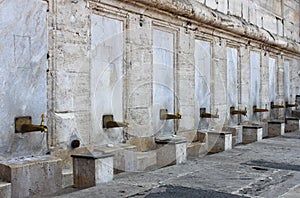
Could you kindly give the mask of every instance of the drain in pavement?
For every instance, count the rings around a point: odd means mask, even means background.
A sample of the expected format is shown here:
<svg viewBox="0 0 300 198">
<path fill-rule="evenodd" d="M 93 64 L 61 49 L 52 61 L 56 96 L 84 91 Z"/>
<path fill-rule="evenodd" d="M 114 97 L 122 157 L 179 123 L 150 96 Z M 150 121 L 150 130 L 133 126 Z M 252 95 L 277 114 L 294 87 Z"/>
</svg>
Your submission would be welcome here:
<svg viewBox="0 0 300 198">
<path fill-rule="evenodd" d="M 269 169 L 260 167 L 254 166 L 253 166 L 252 169 L 264 171 L 269 171 L 267 170 Z"/>
</svg>

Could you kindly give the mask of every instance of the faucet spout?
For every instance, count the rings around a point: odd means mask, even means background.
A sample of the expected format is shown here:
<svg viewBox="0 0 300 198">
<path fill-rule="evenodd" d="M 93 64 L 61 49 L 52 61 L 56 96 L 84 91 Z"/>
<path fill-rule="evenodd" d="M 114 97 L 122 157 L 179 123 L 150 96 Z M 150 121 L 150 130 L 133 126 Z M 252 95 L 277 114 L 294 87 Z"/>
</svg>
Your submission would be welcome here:
<svg viewBox="0 0 300 198">
<path fill-rule="evenodd" d="M 287 101 L 286 103 L 286 107 L 290 108 L 291 107 L 298 107 L 298 103 L 296 102 L 293 104 L 289 104 Z"/>
<path fill-rule="evenodd" d="M 123 127 L 127 127 L 130 125 L 128 123 L 124 122 L 109 121 L 106 123 L 106 127 L 104 128 L 108 128 Z"/>
<path fill-rule="evenodd" d="M 255 113 L 264 112 L 268 112 L 268 109 L 267 108 L 263 109 L 257 108 L 257 107 L 255 104 L 253 107 L 253 112 Z"/>
<path fill-rule="evenodd" d="M 113 115 L 103 115 L 103 128 L 108 128 L 106 129 L 110 128 L 123 127 L 129 127 L 129 124 L 125 122 L 120 122 L 114 121 Z"/>
<path fill-rule="evenodd" d="M 219 116 L 217 112 L 216 113 L 216 114 L 207 113 L 206 110 L 206 108 L 200 108 L 200 117 L 203 118 L 219 118 Z"/>
<path fill-rule="evenodd" d="M 23 124 L 21 128 L 22 132 L 22 133 L 36 131 L 47 132 L 47 126 L 41 125 L 25 124 Z"/>
<path fill-rule="evenodd" d="M 283 108 L 286 107 L 282 104 L 283 105 L 275 105 L 274 102 L 271 102 L 271 109 L 279 108 Z"/>
<path fill-rule="evenodd" d="M 179 112 L 176 114 L 168 114 L 168 110 L 166 109 L 160 109 L 160 118 L 161 120 L 176 119 L 181 119 L 181 114 Z"/>
<path fill-rule="evenodd" d="M 47 132 L 48 130 L 47 126 L 45 126 L 45 122 L 44 121 L 45 115 L 43 114 L 42 113 L 41 118 L 42 118 L 41 123 L 40 125 L 36 125 L 32 124 L 32 120 L 31 116 L 17 117 L 15 119 L 15 132 L 18 133 L 23 133 L 36 131 Z"/>
<path fill-rule="evenodd" d="M 230 107 L 230 114 L 233 115 L 242 115 L 246 116 L 247 114 L 247 110 L 245 106 L 245 110 L 238 110 L 240 109 L 236 110 L 233 108 L 235 107 Z"/>
</svg>

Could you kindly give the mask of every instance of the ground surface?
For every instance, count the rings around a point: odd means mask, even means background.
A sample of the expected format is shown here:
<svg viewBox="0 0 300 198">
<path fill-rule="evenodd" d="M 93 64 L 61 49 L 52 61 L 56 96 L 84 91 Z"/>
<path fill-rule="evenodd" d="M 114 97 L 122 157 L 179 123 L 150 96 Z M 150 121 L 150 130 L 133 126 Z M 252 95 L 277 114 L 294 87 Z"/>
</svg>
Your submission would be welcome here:
<svg viewBox="0 0 300 198">
<path fill-rule="evenodd" d="M 281 137 L 263 139 L 263 141 L 250 144 L 237 146 L 232 150 L 187 161 L 185 164 L 172 166 L 153 171 L 138 173 L 125 173 L 116 175 L 112 182 L 83 190 L 78 190 L 70 188 L 63 191 L 58 197 L 82 197 L 86 198 L 99 197 L 127 197 L 138 198 L 145 197 L 149 198 L 170 197 L 178 198 L 187 197 L 220 197 L 224 198 L 245 197 L 286 197 L 293 198 L 300 197 L 300 156 L 300 132 L 287 133 Z"/>
</svg>

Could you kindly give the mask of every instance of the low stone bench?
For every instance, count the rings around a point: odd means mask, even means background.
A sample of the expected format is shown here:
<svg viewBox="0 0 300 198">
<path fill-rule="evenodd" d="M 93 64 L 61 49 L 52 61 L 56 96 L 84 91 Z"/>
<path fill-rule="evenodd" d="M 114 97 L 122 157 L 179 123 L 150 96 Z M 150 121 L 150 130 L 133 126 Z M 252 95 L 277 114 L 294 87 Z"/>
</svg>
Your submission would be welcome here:
<svg viewBox="0 0 300 198">
<path fill-rule="evenodd" d="M 73 173 L 74 187 L 79 188 L 86 188 L 90 187 L 95 186 L 98 184 L 107 182 L 112 181 L 113 177 L 113 154 L 105 154 L 98 152 L 92 152 L 94 153 L 89 153 L 75 154 L 70 156 L 73 158 Z"/>
<path fill-rule="evenodd" d="M 285 131 L 285 125 L 284 121 L 279 121 L 279 120 L 277 121 L 269 121 L 268 124 L 268 137 L 274 137 L 282 135 L 284 135 Z"/>
<path fill-rule="evenodd" d="M 298 131 L 300 126 L 299 118 L 291 117 L 290 118 L 286 118 L 285 128 L 284 131 L 287 132 L 291 132 Z"/>
<path fill-rule="evenodd" d="M 232 149 L 232 132 L 228 131 L 207 131 L 207 146 L 208 152 L 213 153 L 221 152 L 224 151 Z"/>
<path fill-rule="evenodd" d="M 157 163 L 157 167 L 159 168 L 164 167 L 169 165 L 180 164 L 186 162 L 187 158 L 187 142 L 184 138 L 178 137 L 156 137 L 155 141 L 157 145 L 156 149 Z"/>
<path fill-rule="evenodd" d="M 260 126 L 243 126 L 243 132 L 242 139 L 242 143 L 245 144 L 251 143 L 256 141 L 260 141 L 262 140 L 263 132 L 263 128 Z"/>
<path fill-rule="evenodd" d="M 11 197 L 27 197 L 36 196 L 40 197 L 52 194 L 62 189 L 62 168 L 61 159 L 48 155 L 44 156 L 28 157 L 18 159 L 14 159 L 6 161 L 2 161 L 0 164 L 0 180 L 11 183 Z"/>
</svg>

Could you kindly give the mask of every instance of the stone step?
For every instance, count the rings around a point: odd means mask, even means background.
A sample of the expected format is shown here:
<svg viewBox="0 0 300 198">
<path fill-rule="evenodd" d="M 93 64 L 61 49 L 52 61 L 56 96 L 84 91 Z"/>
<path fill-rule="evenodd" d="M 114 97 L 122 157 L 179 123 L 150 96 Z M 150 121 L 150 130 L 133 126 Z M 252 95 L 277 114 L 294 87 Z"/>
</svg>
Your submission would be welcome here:
<svg viewBox="0 0 300 198">
<path fill-rule="evenodd" d="M 291 132 L 298 131 L 300 128 L 300 123 L 299 118 L 294 117 L 292 118 L 291 116 L 290 118 L 286 118 L 285 131 L 286 132 Z"/>
<path fill-rule="evenodd" d="M 0 197 L 3 198 L 9 198 L 13 197 L 11 195 L 11 183 L 5 182 L 0 182 Z"/>
</svg>

